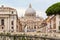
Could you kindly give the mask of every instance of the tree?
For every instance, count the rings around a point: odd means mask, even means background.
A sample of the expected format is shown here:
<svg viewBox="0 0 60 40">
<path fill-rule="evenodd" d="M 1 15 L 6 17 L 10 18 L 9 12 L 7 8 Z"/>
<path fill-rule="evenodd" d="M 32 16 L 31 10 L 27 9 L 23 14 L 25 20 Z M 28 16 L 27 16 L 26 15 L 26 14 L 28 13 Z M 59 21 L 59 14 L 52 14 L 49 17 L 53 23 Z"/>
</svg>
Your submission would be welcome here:
<svg viewBox="0 0 60 40">
<path fill-rule="evenodd" d="M 49 7 L 46 11 L 47 16 L 49 16 L 59 14 L 60 16 L 60 2 L 59 2 L 57 3 L 56 3 Z"/>
</svg>

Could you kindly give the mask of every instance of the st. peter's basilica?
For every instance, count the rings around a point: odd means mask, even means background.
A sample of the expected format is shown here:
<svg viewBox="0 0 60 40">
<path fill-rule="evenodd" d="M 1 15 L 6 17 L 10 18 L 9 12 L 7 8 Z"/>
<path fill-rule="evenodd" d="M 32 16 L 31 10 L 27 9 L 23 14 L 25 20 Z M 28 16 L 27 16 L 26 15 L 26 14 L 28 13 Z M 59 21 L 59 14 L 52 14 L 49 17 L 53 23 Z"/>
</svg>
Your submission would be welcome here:
<svg viewBox="0 0 60 40">
<path fill-rule="evenodd" d="M 30 3 L 29 6 L 25 12 L 24 18 L 23 16 L 22 18 L 21 16 L 20 21 L 22 25 L 22 31 L 25 32 L 33 32 L 37 31 L 40 27 L 41 23 L 43 20 L 43 18 L 38 16 L 36 16 L 36 12 L 32 7 Z"/>
</svg>

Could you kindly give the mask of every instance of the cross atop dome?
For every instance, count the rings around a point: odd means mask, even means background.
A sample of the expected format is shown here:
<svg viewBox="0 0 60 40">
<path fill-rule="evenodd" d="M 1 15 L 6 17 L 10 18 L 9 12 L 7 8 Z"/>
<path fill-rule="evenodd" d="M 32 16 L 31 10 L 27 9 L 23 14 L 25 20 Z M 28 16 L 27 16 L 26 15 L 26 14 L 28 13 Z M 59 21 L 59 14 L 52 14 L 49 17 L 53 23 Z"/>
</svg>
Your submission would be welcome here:
<svg viewBox="0 0 60 40">
<path fill-rule="evenodd" d="M 29 8 L 32 8 L 31 3 L 29 4 Z"/>
</svg>

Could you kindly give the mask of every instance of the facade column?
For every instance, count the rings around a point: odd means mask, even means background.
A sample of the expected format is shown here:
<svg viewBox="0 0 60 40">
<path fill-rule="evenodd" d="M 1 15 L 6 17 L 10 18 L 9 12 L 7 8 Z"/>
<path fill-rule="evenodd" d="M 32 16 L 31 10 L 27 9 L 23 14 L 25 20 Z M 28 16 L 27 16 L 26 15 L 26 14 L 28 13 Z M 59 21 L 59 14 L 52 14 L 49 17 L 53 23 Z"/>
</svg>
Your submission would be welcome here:
<svg viewBox="0 0 60 40">
<path fill-rule="evenodd" d="M 10 32 L 10 20 L 11 19 L 7 18 L 8 22 L 7 23 L 8 27 L 7 25 L 8 32 Z"/>
</svg>

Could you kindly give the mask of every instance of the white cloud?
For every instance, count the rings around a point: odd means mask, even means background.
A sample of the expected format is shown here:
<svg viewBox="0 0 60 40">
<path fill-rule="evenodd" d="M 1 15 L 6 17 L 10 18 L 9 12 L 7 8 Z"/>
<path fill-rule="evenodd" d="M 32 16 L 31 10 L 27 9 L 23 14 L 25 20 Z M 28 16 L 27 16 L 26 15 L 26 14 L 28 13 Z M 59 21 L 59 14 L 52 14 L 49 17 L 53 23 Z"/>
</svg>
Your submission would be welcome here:
<svg viewBox="0 0 60 40">
<path fill-rule="evenodd" d="M 36 11 L 36 14 L 41 17 L 46 18 L 47 17 L 44 11 Z"/>
</svg>

